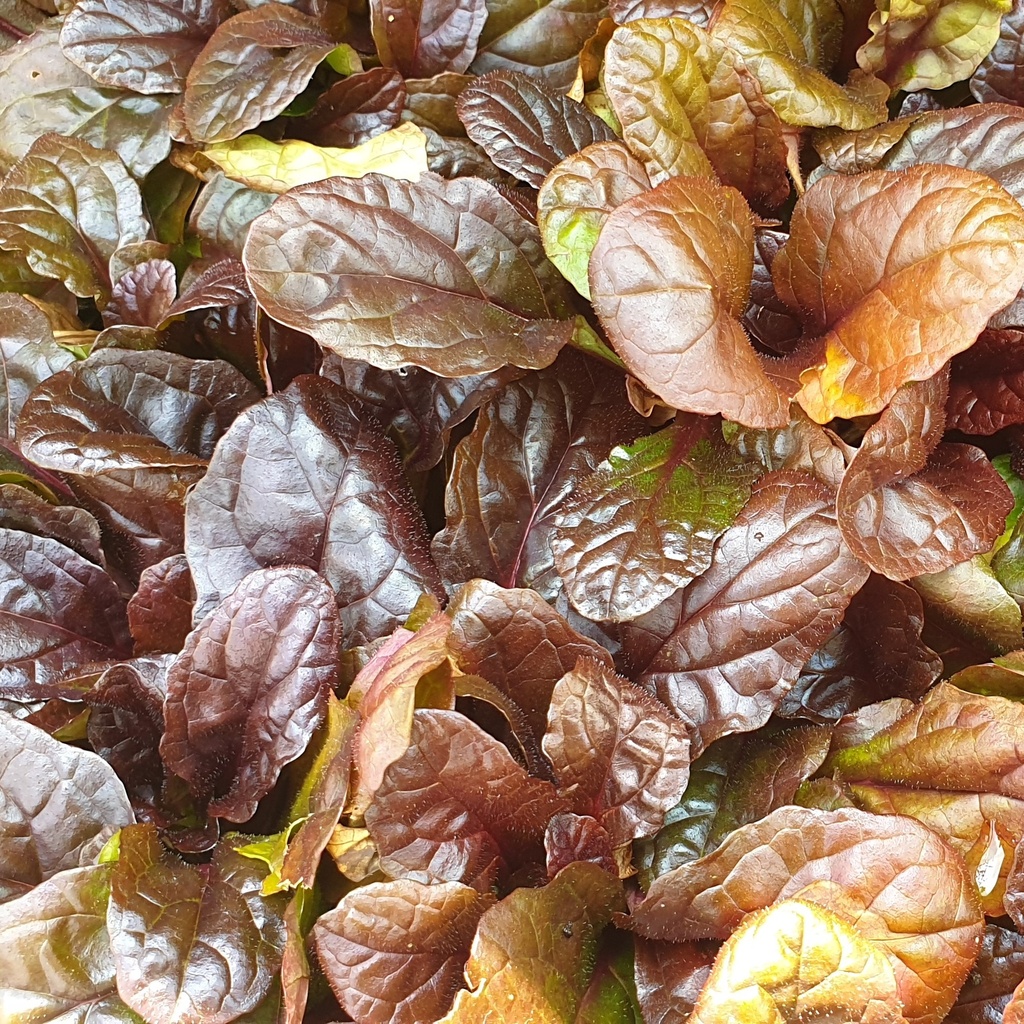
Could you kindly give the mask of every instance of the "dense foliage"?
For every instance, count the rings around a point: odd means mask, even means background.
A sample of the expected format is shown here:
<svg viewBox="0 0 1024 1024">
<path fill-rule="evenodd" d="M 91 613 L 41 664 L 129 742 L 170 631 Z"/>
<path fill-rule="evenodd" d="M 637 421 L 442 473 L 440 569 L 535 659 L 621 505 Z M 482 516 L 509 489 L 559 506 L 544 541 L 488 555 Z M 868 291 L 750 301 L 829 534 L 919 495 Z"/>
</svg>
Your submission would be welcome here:
<svg viewBox="0 0 1024 1024">
<path fill-rule="evenodd" d="M 0 19 L 0 213 L 0 1018 L 7 1024 L 278 1024 L 346 1020 L 373 1024 L 797 1024 L 979 1024 L 1024 1016 L 1024 0 L 763 0 L 156 0 L 36 0 L 30 34 Z"/>
</svg>

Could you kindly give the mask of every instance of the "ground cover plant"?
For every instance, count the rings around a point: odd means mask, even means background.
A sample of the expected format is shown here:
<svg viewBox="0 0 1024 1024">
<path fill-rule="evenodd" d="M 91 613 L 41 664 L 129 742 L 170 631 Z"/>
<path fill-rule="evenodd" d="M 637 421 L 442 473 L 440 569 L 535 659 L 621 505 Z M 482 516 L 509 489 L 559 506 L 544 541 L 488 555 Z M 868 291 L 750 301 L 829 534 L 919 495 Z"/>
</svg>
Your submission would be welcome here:
<svg viewBox="0 0 1024 1024">
<path fill-rule="evenodd" d="M 377 0 L 37 0 L 0 24 L 0 469 L 0 1019 L 7 1024 L 292 1024 L 351 1020 L 368 1024 L 798 1024 L 1020 1024 L 1024 1007 L 1024 1 L 1001 0 Z"/>
</svg>

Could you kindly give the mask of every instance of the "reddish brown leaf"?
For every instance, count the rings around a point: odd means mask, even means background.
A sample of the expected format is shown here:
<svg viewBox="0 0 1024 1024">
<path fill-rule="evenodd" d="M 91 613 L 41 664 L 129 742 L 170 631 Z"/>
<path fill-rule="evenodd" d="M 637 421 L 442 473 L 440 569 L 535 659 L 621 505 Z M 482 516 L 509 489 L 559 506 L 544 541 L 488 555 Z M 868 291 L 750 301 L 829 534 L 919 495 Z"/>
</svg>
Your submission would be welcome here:
<svg viewBox="0 0 1024 1024">
<path fill-rule="evenodd" d="M 688 942 L 676 943 L 647 939 L 637 936 L 635 940 L 635 974 L 638 999 L 643 1012 L 644 1024 L 686 1024 L 711 971 L 717 951 L 716 945 L 708 942 Z"/>
<path fill-rule="evenodd" d="M 618 875 L 618 867 L 615 860 L 612 839 L 600 823 L 595 818 L 562 812 L 552 817 L 546 829 L 544 840 L 548 878 L 553 878 L 565 867 L 577 861 L 593 862 L 613 875 Z"/>
<path fill-rule="evenodd" d="M 135 642 L 135 654 L 158 653 L 176 653 L 181 650 L 192 627 L 193 600 L 192 595 L 192 580 L 187 560 L 183 553 L 169 557 L 142 572 L 137 590 L 128 603 L 127 610 L 129 627 Z"/>
</svg>

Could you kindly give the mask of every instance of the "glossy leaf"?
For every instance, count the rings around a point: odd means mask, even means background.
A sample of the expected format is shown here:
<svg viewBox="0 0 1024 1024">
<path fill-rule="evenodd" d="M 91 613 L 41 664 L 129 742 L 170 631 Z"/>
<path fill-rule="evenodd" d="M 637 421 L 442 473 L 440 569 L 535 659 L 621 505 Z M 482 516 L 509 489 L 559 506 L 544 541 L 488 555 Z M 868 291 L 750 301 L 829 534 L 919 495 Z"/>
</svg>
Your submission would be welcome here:
<svg viewBox="0 0 1024 1024">
<path fill-rule="evenodd" d="M 216 249 L 223 250 L 239 258 L 251 221 L 267 210 L 274 199 L 274 195 L 251 189 L 226 177 L 223 173 L 217 171 L 201 189 L 192 208 L 189 219 L 189 228 L 205 243 Z"/>
<path fill-rule="evenodd" d="M 160 745 L 161 755 L 170 769 L 187 781 L 197 798 L 211 797 L 210 814 L 243 823 L 253 815 L 258 801 L 271 790 L 283 766 L 301 755 L 324 712 L 327 691 L 335 681 L 340 628 L 337 606 L 329 586 L 311 570 L 296 567 L 259 570 L 249 575 L 190 633 L 184 649 L 169 669 L 167 699 L 164 706 L 165 732 Z"/>
<path fill-rule="evenodd" d="M 296 186 L 320 181 L 333 176 L 360 178 L 371 173 L 416 182 L 428 169 L 427 143 L 423 132 L 414 125 L 401 125 L 348 149 L 318 146 L 299 140 L 290 140 L 278 143 L 253 134 L 208 146 L 202 152 L 202 159 L 211 163 L 239 182 L 264 192 L 282 193 Z"/>
<path fill-rule="evenodd" d="M 972 96 L 981 103 L 999 102 L 1019 105 L 1024 96 L 1020 81 L 1019 67 L 1024 57 L 1024 5 L 1016 0 L 1001 18 L 998 38 L 992 48 L 984 57 L 971 78 L 970 85 Z"/>
<path fill-rule="evenodd" d="M 152 826 L 142 825 L 121 832 L 119 860 L 113 869 L 107 923 L 116 966 L 118 992 L 128 1005 L 151 1024 L 182 1024 L 199 1016 L 213 1024 L 226 1024 L 260 1004 L 280 966 L 285 938 L 283 920 L 287 896 L 260 896 L 260 867 L 225 844 L 218 845 L 212 861 L 203 873 L 164 850 Z"/>
<path fill-rule="evenodd" d="M 150 227 L 143 213 L 139 188 L 120 159 L 113 153 L 102 151 L 84 142 L 46 135 L 39 139 L 0 184 L 0 247 L 22 251 L 30 267 L 40 275 L 62 281 L 75 295 L 105 297 L 111 286 L 106 263 L 117 248 L 146 239 Z M 22 217 L 31 211 L 31 228 Z"/>
<path fill-rule="evenodd" d="M 555 769 L 561 792 L 572 802 L 575 812 L 595 816 L 617 846 L 655 834 L 662 826 L 665 814 L 684 791 L 689 773 L 689 739 L 684 725 L 646 692 L 590 659 L 583 659 L 555 685 L 548 713 L 548 727 L 542 747 Z"/>
<path fill-rule="evenodd" d="M 102 85 L 126 89 L 145 94 L 183 92 L 186 74 L 217 23 L 231 12 L 229 6 L 221 0 L 150 0 L 143 4 L 134 4 L 120 0 L 85 0 L 73 6 L 61 29 L 61 46 L 66 56 Z"/>
<path fill-rule="evenodd" d="M 442 594 L 436 570 L 430 558 L 423 522 L 405 483 L 393 447 L 338 386 L 322 378 L 303 376 L 289 387 L 240 414 L 218 446 L 207 473 L 186 501 L 185 548 L 196 589 L 196 617 L 209 613 L 248 573 L 260 568 L 283 565 L 305 565 L 317 571 L 334 589 L 341 612 L 343 644 L 350 647 L 388 634 L 406 618 L 423 592 Z"/>
<path fill-rule="evenodd" d="M 600 932 L 622 900 L 618 882 L 594 864 L 578 863 L 567 866 L 556 878 L 541 889 L 521 888 L 482 915 L 465 970 L 469 989 L 460 992 L 450 1013 L 442 1019 L 444 1024 L 468 1024 L 485 1019 L 500 1024 L 529 1020 L 560 1022 L 574 1020 L 587 985 Z"/>
<path fill-rule="evenodd" d="M 753 730 L 763 724 L 796 680 L 804 663 L 836 626 L 851 599 L 867 578 L 867 569 L 847 549 L 838 532 L 829 491 L 805 474 L 776 473 L 761 479 L 740 516 L 718 541 L 710 568 L 693 583 L 647 615 L 623 627 L 624 650 L 642 682 L 690 724 L 696 752 L 715 739 L 732 732 Z"/>
<path fill-rule="evenodd" d="M 543 838 L 548 819 L 569 809 L 549 782 L 528 776 L 500 743 L 458 712 L 423 710 L 415 712 L 409 749 L 385 771 L 384 779 L 366 813 L 366 824 L 379 853 L 382 868 L 388 876 L 423 882 L 460 881 L 486 890 L 497 874 L 533 860 L 543 861 Z"/>
<path fill-rule="evenodd" d="M 123 274 L 113 285 L 110 301 L 104 310 L 104 320 L 107 325 L 118 324 L 156 328 L 165 320 L 174 303 L 177 289 L 176 272 L 173 263 L 163 258 L 144 261 Z"/>
<path fill-rule="evenodd" d="M 317 145 L 344 148 L 355 147 L 399 124 L 407 95 L 405 82 L 400 74 L 390 68 L 372 68 L 336 82 L 321 94 L 313 108 L 301 121 L 295 135 Z"/>
<path fill-rule="evenodd" d="M 846 1022 L 904 1022 L 893 965 L 885 953 L 860 935 L 856 929 L 826 909 L 798 899 L 786 899 L 748 917 L 723 946 L 689 1020 L 696 1024 L 723 1024 L 740 1019 L 772 1019 L 782 1022 L 840 1014 Z"/>
<path fill-rule="evenodd" d="M 956 1003 L 946 1019 L 946 1024 L 1002 1024 L 1004 1010 L 1015 988 L 1024 978 L 1024 939 L 1020 934 L 992 924 L 987 924 L 975 967 L 961 991 Z"/>
<path fill-rule="evenodd" d="M 973 435 L 990 435 L 1008 426 L 1024 423 L 1024 334 L 1016 330 L 997 330 L 987 329 L 980 336 L 976 344 L 952 360 L 949 394 L 946 407 L 948 427 Z"/>
<path fill-rule="evenodd" d="M 375 176 L 359 182 L 337 178 L 295 189 L 253 224 L 243 256 L 251 287 L 263 307 L 276 319 L 313 335 L 321 344 L 348 358 L 360 358 L 385 370 L 411 363 L 443 375 L 458 376 L 496 369 L 508 362 L 529 367 L 547 366 L 571 336 L 572 322 L 553 320 L 567 312 L 562 279 L 544 257 L 538 233 L 491 185 L 472 179 L 443 180 L 426 175 L 416 184 Z M 306 248 L 333 234 L 339 239 L 327 262 L 305 263 Z M 379 243 L 385 237 L 403 237 L 402 247 L 382 248 Z M 386 293 L 378 288 L 381 274 L 391 277 Z M 489 253 L 486 262 L 478 259 L 481 248 Z"/>
<path fill-rule="evenodd" d="M 779 296 L 801 315 L 806 333 L 818 336 L 824 352 L 819 363 L 802 372 L 798 401 L 816 422 L 880 411 L 904 382 L 930 378 L 950 357 L 972 345 L 990 317 L 1012 299 L 1024 281 L 1024 212 L 998 186 L 974 173 L 950 167 L 913 166 L 899 175 L 870 172 L 852 178 L 839 175 L 823 178 L 806 193 L 793 214 L 789 242 L 774 262 L 773 275 Z M 875 239 L 869 250 L 858 241 L 866 236 Z"/>
<path fill-rule="evenodd" d="M 601 824 L 592 816 L 564 813 L 553 816 L 548 824 L 544 839 L 547 872 L 549 879 L 554 877 L 565 867 L 574 862 L 583 861 L 594 863 L 614 875 L 619 875 L 612 838 Z"/>
<path fill-rule="evenodd" d="M 594 620 L 629 621 L 652 610 L 710 566 L 714 541 L 733 521 L 750 496 L 750 485 L 762 468 L 752 460 L 745 460 L 722 440 L 714 420 L 678 417 L 674 424 L 629 446 L 613 448 L 607 461 L 577 485 L 571 499 L 557 515 L 550 546 L 568 598 L 580 613 Z"/>
<path fill-rule="evenodd" d="M 648 190 L 652 182 L 643 166 L 621 142 L 600 142 L 565 158 L 552 169 L 541 185 L 538 201 L 537 221 L 547 257 L 585 298 L 591 298 L 588 272 L 591 253 L 608 215 L 622 203 Z"/>
<path fill-rule="evenodd" d="M 559 588 L 549 544 L 558 511 L 580 480 L 591 473 L 616 444 L 630 442 L 644 431 L 644 420 L 629 406 L 621 374 L 569 350 L 552 367 L 513 383 L 479 413 L 471 435 L 458 444 L 445 501 L 446 527 L 433 539 L 432 550 L 445 579 L 453 584 L 480 576 L 506 587 L 529 586 L 548 599 L 553 599 Z"/>
<path fill-rule="evenodd" d="M 415 881 L 400 880 L 367 885 L 346 895 L 336 907 L 319 918 L 314 931 L 314 940 L 323 969 L 342 1007 L 356 1022 L 388 1020 L 396 1024 L 412 1024 L 437 1019 L 449 1009 L 453 996 L 462 983 L 462 973 L 479 919 L 493 901 L 493 897 L 456 882 L 427 885 Z"/>
<path fill-rule="evenodd" d="M 4 623 L 0 638 L 0 691 L 33 700 L 49 695 L 51 686 L 65 673 L 88 661 L 116 660 L 129 654 L 131 646 L 125 615 L 125 602 L 112 578 L 98 566 L 56 540 L 6 528 L 0 529 L 0 622 Z"/>
<path fill-rule="evenodd" d="M 95 518 L 85 510 L 76 506 L 51 504 L 26 487 L 11 483 L 0 483 L 0 522 L 4 527 L 43 537 L 53 538 L 98 565 L 103 566 L 105 561 L 100 542 L 100 528 Z"/>
<path fill-rule="evenodd" d="M 903 387 L 876 423 L 869 428 L 839 487 L 836 515 L 845 540 L 853 552 L 876 571 L 897 580 L 938 572 L 989 550 L 1005 528 L 1006 517 L 1013 507 L 1011 492 L 981 450 L 967 445 L 939 443 L 945 423 L 944 409 L 948 390 L 947 378 L 942 373 L 928 381 Z"/>
<path fill-rule="evenodd" d="M 716 952 L 711 943 L 672 943 L 645 939 L 635 936 L 635 971 L 637 994 L 643 1013 L 645 1024 L 683 1024 L 687 1021 L 710 974 Z"/>
<path fill-rule="evenodd" d="M 643 903 L 628 918 L 631 928 L 646 936 L 659 938 L 728 937 L 747 913 L 789 898 L 805 899 L 835 913 L 892 957 L 898 992 L 908 1023 L 937 1024 L 949 1010 L 976 957 L 983 922 L 970 879 L 959 856 L 929 830 L 909 819 L 873 815 L 857 810 L 820 811 L 789 806 L 734 832 L 720 848 L 705 858 L 680 867 L 656 880 Z"/>
<path fill-rule="evenodd" d="M 19 896 L 61 872 L 90 863 L 113 832 L 135 820 L 124 789 L 111 768 L 93 752 L 74 748 L 51 738 L 43 730 L 0 711 L 0 797 L 4 810 L 0 834 L 0 902 Z"/>
<path fill-rule="evenodd" d="M 207 143 L 230 140 L 280 113 L 305 87 L 320 61 L 335 47 L 334 41 L 315 20 L 284 4 L 270 3 L 231 17 L 216 29 L 189 68 L 185 85 L 182 110 L 185 124 L 193 140 Z"/>
<path fill-rule="evenodd" d="M 956 82 L 969 78 L 999 38 L 1001 17 L 1010 10 L 1010 0 L 926 0 L 922 3 L 915 0 L 892 0 L 872 13 L 870 21 L 871 37 L 856 53 L 861 67 L 882 77 L 894 90 L 942 89 Z"/>
<path fill-rule="evenodd" d="M 487 17 L 487 9 L 483 0 L 447 0 L 431 3 L 420 0 L 414 4 L 397 3 L 393 0 L 372 0 L 370 7 L 371 29 L 382 62 L 387 66 L 397 68 L 405 77 L 427 77 L 446 72 L 465 72 L 477 53 L 477 43 Z"/>
<path fill-rule="evenodd" d="M 595 143 L 615 140 L 616 136 L 606 124 L 583 105 L 563 95 L 544 83 L 519 72 L 499 71 L 482 77 L 460 93 L 456 109 L 469 138 L 481 146 L 496 165 L 538 189 L 548 173 L 563 159 Z"/>
<path fill-rule="evenodd" d="M 609 215 L 590 258 L 590 283 L 594 306 L 618 355 L 622 357 L 628 369 L 653 393 L 675 408 L 711 415 L 721 412 L 725 417 L 755 427 L 783 426 L 788 421 L 787 400 L 767 376 L 739 321 L 746 308 L 753 265 L 753 223 L 751 214 L 739 192 L 699 178 L 676 177 L 618 207 Z"/>
</svg>

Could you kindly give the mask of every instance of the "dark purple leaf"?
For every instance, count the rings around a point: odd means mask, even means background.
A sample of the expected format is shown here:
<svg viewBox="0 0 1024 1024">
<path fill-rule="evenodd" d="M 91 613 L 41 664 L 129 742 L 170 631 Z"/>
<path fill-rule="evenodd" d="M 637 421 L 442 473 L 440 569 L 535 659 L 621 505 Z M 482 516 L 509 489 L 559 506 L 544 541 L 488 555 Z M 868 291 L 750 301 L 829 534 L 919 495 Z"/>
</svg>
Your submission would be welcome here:
<svg viewBox="0 0 1024 1024">
<path fill-rule="evenodd" d="M 104 557 L 100 544 L 100 530 L 96 519 L 84 509 L 69 505 L 53 505 L 25 487 L 13 484 L 0 484 L 0 526 L 43 537 L 53 538 L 99 566 L 104 566 Z"/>
<path fill-rule="evenodd" d="M 395 0 L 370 0 L 370 13 L 372 32 L 382 62 L 409 77 L 427 77 L 446 72 L 466 72 L 477 51 L 477 43 L 487 17 L 487 9 L 483 0 L 418 0 L 412 3 L 400 3 Z"/>
<path fill-rule="evenodd" d="M 141 263 L 129 270 L 114 283 L 110 300 L 103 311 L 104 323 L 108 326 L 119 324 L 156 328 L 166 319 L 174 303 L 177 289 L 175 266 L 167 259 L 152 259 Z"/>
<path fill-rule="evenodd" d="M 1024 100 L 1024 89 L 1021 82 L 1021 70 L 1024 65 L 1024 4 L 1019 0 L 1014 1 L 1010 10 L 1004 13 L 1000 23 L 999 37 L 994 46 L 983 59 L 970 80 L 971 93 L 979 103 L 1001 102 L 1018 105 Z"/>
<path fill-rule="evenodd" d="M 258 801 L 271 790 L 282 768 L 302 754 L 323 714 L 328 690 L 336 679 L 339 632 L 338 609 L 330 588 L 316 573 L 298 566 L 259 570 L 247 576 L 190 634 L 183 650 L 169 669 L 164 709 L 165 731 L 159 750 L 168 767 L 187 782 L 197 799 L 210 798 L 209 814 L 242 823 L 253 815 Z"/>
<path fill-rule="evenodd" d="M 216 29 L 192 64 L 186 80 L 182 109 L 185 124 L 193 139 L 206 143 L 231 140 L 282 112 L 304 89 L 320 61 L 335 47 L 334 41 L 317 21 L 283 4 L 269 3 L 233 16 Z"/>
<path fill-rule="evenodd" d="M 548 173 L 563 159 L 593 143 L 614 140 L 618 137 L 605 123 L 582 104 L 570 99 L 544 82 L 518 72 L 500 71 L 485 76 L 460 93 L 457 108 L 469 138 L 483 147 L 496 165 L 536 188 L 540 187 Z"/>
<path fill-rule="evenodd" d="M 314 929 L 314 941 L 325 974 L 344 1010 L 356 1021 L 365 1024 L 386 1020 L 394 1024 L 418 1024 L 444 1016 L 463 981 L 463 970 L 480 916 L 494 901 L 493 896 L 456 882 L 429 885 L 405 879 L 367 885 L 346 895 L 336 907 L 319 918 Z"/>
<path fill-rule="evenodd" d="M 232 257 L 213 256 L 193 262 L 182 277 L 179 297 L 163 314 L 163 320 L 195 310 L 213 307 L 228 307 L 251 301 L 251 294 L 246 283 L 244 269 L 240 262 Z"/>
<path fill-rule="evenodd" d="M 321 94 L 312 110 L 299 121 L 290 135 L 327 147 L 352 148 L 389 129 L 398 126 L 406 99 L 406 87 L 402 76 L 392 69 L 381 67 L 354 74 L 334 84 Z"/>
<path fill-rule="evenodd" d="M 0 902 L 17 896 L 61 871 L 92 862 L 110 835 L 134 820 L 125 790 L 112 769 L 93 752 L 81 750 L 53 739 L 41 729 L 0 711 L 0 799 L 5 810 L 0 821 Z"/>
<path fill-rule="evenodd" d="M 225 0 L 83 0 L 72 8 L 61 29 L 61 46 L 66 56 L 102 85 L 126 89 L 140 94 L 183 92 L 186 74 L 218 22 L 232 12 Z"/>
<path fill-rule="evenodd" d="M 163 653 L 176 653 L 181 650 L 192 627 L 193 613 L 192 582 L 187 559 L 184 554 L 176 554 L 148 567 L 141 573 L 137 590 L 127 604 L 127 614 L 136 654 Z"/>
<path fill-rule="evenodd" d="M 624 652 L 641 681 L 690 724 L 696 754 L 710 741 L 733 732 L 751 730 L 763 725 L 796 680 L 803 665 L 837 625 L 850 600 L 866 580 L 869 570 L 846 549 L 834 517 L 832 493 L 805 473 L 775 473 L 762 478 L 735 524 L 719 539 L 708 571 L 649 614 L 623 627 Z"/>
<path fill-rule="evenodd" d="M 715 0 L 609 0 L 609 15 L 618 25 L 643 18 L 654 18 L 671 17 L 682 18 L 699 27 L 707 27 L 716 4 Z"/>
<path fill-rule="evenodd" d="M 773 354 L 786 355 L 795 349 L 802 336 L 802 329 L 799 321 L 792 312 L 777 296 L 772 279 L 771 270 L 775 257 L 789 238 L 785 233 L 769 228 L 760 228 L 755 231 L 754 267 L 749 304 L 743 318 L 744 325 L 754 339 Z"/>
<path fill-rule="evenodd" d="M 1003 1012 L 1016 986 L 1024 980 L 1024 935 L 987 923 L 977 961 L 958 997 L 957 1001 L 946 1018 L 944 1024 L 1003 1024 Z"/>
<path fill-rule="evenodd" d="M 320 573 L 334 589 L 342 615 L 344 646 L 354 646 L 386 635 L 404 622 L 423 592 L 443 594 L 429 551 L 422 519 L 406 484 L 393 446 L 340 387 L 320 377 L 302 376 L 287 388 L 243 412 L 221 440 L 206 475 L 187 497 L 186 550 L 197 593 L 196 616 L 206 615 L 250 571 L 276 565 L 306 565 Z"/>
<path fill-rule="evenodd" d="M 1008 426 L 1024 423 L 1024 332 L 1017 330 L 988 330 L 982 333 L 975 345 L 953 359 L 946 410 L 948 427 L 971 435 L 990 435 Z"/>
</svg>

